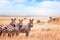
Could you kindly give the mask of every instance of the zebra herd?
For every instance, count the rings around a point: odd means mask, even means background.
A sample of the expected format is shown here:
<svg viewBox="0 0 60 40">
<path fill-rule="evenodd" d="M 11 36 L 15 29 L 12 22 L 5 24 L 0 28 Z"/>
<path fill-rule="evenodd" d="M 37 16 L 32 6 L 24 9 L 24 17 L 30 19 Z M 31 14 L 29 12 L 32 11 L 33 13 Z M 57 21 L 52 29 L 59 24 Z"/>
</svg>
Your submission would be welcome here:
<svg viewBox="0 0 60 40">
<path fill-rule="evenodd" d="M 0 37 L 1 35 L 5 36 L 7 33 L 8 37 L 13 37 L 14 35 L 18 36 L 20 32 L 21 33 L 25 33 L 27 38 L 29 35 L 29 33 L 31 29 L 32 26 L 33 28 L 33 19 L 29 19 L 29 21 L 27 25 L 23 25 L 23 19 L 21 20 L 22 19 L 17 20 L 19 21 L 16 25 L 16 18 L 10 20 L 12 21 L 8 24 L 10 25 L 7 25 L 3 26 L 5 25 L 0 25 Z"/>
<path fill-rule="evenodd" d="M 35 19 L 29 19 L 29 23 L 28 21 L 27 25 L 24 25 L 23 23 L 23 19 L 21 19 L 17 20 L 19 21 L 16 25 L 16 18 L 10 20 L 12 21 L 8 24 L 10 25 L 0 25 L 0 36 L 3 36 L 1 35 L 5 36 L 7 33 L 8 37 L 13 37 L 14 35 L 18 36 L 20 33 L 25 33 L 27 38 L 29 35 L 29 33 L 31 29 L 33 26 L 33 20 Z M 56 18 L 49 17 L 50 19 L 48 22 L 48 23 L 52 21 L 55 21 L 56 19 Z M 37 20 L 37 23 L 41 22 L 39 21 L 41 20 Z M 25 17 L 24 19 L 26 19 Z M 58 20 L 59 19 L 57 19 L 57 20 Z"/>
</svg>

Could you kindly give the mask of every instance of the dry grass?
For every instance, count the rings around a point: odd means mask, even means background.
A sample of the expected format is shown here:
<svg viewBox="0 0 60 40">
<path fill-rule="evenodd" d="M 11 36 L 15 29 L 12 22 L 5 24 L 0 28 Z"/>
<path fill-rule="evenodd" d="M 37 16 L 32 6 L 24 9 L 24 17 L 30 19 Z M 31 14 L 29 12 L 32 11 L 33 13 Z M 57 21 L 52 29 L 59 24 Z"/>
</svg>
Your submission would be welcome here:
<svg viewBox="0 0 60 40">
<path fill-rule="evenodd" d="M 53 23 L 39 23 L 39 24 L 36 24 L 36 20 L 34 21 L 34 27 L 31 30 L 28 38 L 26 38 L 25 33 L 20 33 L 20 35 L 18 36 L 17 37 L 15 36 L 13 38 L 9 38 L 7 35 L 6 36 L 2 36 L 0 37 L 0 40 L 60 40 L 60 25 L 57 25 L 57 24 L 60 24 L 57 22 L 54 25 Z M 8 18 L 2 17 L 0 18 L 0 24 L 8 25 L 9 23 L 11 18 L 8 17 Z M 45 18 L 49 20 L 48 18 Z M 36 18 L 33 18 L 36 19 Z M 42 20 L 42 19 L 40 18 Z M 17 20 L 19 20 L 17 19 Z M 21 18 L 22 19 L 22 18 Z M 47 20 L 46 20 L 47 21 Z M 17 21 L 18 22 L 18 21 Z M 25 21 L 26 22 L 26 21 Z M 56 24 L 57 23 L 57 24 Z M 49 30 L 48 30 L 49 29 Z"/>
</svg>

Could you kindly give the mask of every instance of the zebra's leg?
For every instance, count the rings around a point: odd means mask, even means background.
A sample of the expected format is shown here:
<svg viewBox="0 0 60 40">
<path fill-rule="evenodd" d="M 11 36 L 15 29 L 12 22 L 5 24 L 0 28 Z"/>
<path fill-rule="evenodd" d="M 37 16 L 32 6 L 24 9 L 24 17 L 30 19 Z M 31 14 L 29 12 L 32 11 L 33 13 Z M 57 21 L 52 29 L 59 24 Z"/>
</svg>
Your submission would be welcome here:
<svg viewBox="0 0 60 40">
<path fill-rule="evenodd" d="M 11 33 L 8 33 L 8 37 L 11 37 Z"/>
<path fill-rule="evenodd" d="M 26 31 L 26 37 L 30 36 L 29 35 L 29 31 Z"/>
<path fill-rule="evenodd" d="M 17 31 L 16 34 L 16 36 L 19 36 L 19 31 Z"/>
<path fill-rule="evenodd" d="M 11 33 L 12 35 L 10 36 L 14 37 L 15 33 Z"/>
<path fill-rule="evenodd" d="M 2 34 L 2 30 L 0 33 L 0 37 Z"/>
<path fill-rule="evenodd" d="M 6 33 L 4 31 L 3 35 L 4 37 Z"/>
</svg>

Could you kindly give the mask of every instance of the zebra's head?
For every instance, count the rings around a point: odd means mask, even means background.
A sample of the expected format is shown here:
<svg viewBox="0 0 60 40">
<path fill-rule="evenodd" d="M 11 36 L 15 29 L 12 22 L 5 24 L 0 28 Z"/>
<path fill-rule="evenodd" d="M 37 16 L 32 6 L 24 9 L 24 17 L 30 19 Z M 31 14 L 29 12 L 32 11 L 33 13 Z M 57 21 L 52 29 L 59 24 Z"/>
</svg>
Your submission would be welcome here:
<svg viewBox="0 0 60 40">
<path fill-rule="evenodd" d="M 29 27 L 33 27 L 33 19 L 29 19 L 29 24 L 28 22 Z"/>
</svg>

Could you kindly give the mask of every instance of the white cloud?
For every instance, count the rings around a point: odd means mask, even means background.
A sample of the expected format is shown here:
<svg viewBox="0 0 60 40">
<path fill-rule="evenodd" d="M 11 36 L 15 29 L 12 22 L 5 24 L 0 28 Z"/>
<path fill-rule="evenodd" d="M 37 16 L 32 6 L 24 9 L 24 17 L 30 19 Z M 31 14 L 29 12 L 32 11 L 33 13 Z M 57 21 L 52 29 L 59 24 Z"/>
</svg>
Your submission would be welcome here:
<svg viewBox="0 0 60 40">
<path fill-rule="evenodd" d="M 35 3 L 34 6 L 27 7 L 27 6 L 25 7 L 25 5 L 24 4 L 16 4 L 14 7 L 13 5 L 15 2 L 22 2 L 22 3 L 25 2 L 25 0 L 15 0 L 10 4 L 11 3 L 5 0 L 5 1 L 3 0 L 0 1 L 1 2 L 0 5 L 2 7 L 2 5 L 8 4 L 8 6 L 9 8 L 14 8 L 15 7 L 16 9 L 10 10 L 10 9 L 7 10 L 2 10 L 2 11 L 0 11 L 0 13 L 4 14 L 4 15 L 45 15 L 45 16 L 47 15 L 47 16 L 57 16 L 57 15 L 60 15 L 59 13 L 60 13 L 60 11 L 59 11 L 60 9 L 59 8 L 60 8 L 60 2 L 56 2 L 56 1 L 44 1 L 40 3 L 37 3 L 35 2 L 35 0 L 33 0 L 30 3 Z M 56 9 L 52 9 L 52 8 L 58 8 L 59 10 L 56 10 Z M 17 8 L 20 8 L 20 9 L 17 9 Z M 9 3 L 9 4 L 8 3 Z M 25 8 L 24 7 L 25 7 Z"/>
<path fill-rule="evenodd" d="M 29 3 L 35 3 L 36 1 L 37 0 L 33 0 Z"/>
<path fill-rule="evenodd" d="M 60 11 L 58 11 L 53 9 L 43 8 L 39 8 L 29 7 L 25 10 L 29 10 L 27 11 L 29 12 L 25 11 L 25 14 L 29 15 L 37 15 L 48 16 L 55 16 L 60 15 L 60 13 L 59 15 Z M 29 13 L 30 14 L 28 14 L 28 13 Z"/>
<path fill-rule="evenodd" d="M 6 8 L 14 8 L 14 7 L 18 8 L 19 7 L 23 7 L 25 5 L 23 4 L 16 4 L 14 3 L 19 2 L 23 3 L 27 0 L 14 0 L 11 2 L 7 0 L 0 0 L 0 8 L 5 8 L 6 5 Z"/>
<path fill-rule="evenodd" d="M 60 12 L 52 9 L 40 8 L 29 7 L 27 8 L 26 9 L 22 11 L 23 10 L 13 10 L 9 11 L 11 10 L 6 11 L 6 10 L 3 12 L 1 10 L 0 14 L 2 12 L 2 14 L 7 15 L 13 15 L 18 16 L 16 15 L 20 16 L 18 15 L 22 16 L 20 15 L 26 15 L 24 16 L 29 15 L 36 15 L 49 16 L 59 16 L 60 14 L 59 15 Z"/>
<path fill-rule="evenodd" d="M 25 2 L 27 0 L 15 0 L 13 1 L 20 2 Z"/>
<path fill-rule="evenodd" d="M 60 2 L 52 1 L 45 1 L 40 4 L 42 7 L 47 7 L 56 8 L 60 8 Z"/>
<path fill-rule="evenodd" d="M 12 1 L 17 2 L 25 3 L 29 0 L 14 0 Z"/>
<path fill-rule="evenodd" d="M 18 4 L 14 6 L 16 7 L 14 8 L 19 8 L 24 7 L 24 4 Z"/>
<path fill-rule="evenodd" d="M 0 0 L 0 8 L 3 7 L 5 7 L 3 6 L 9 3 L 9 1 L 5 0 Z"/>
</svg>

